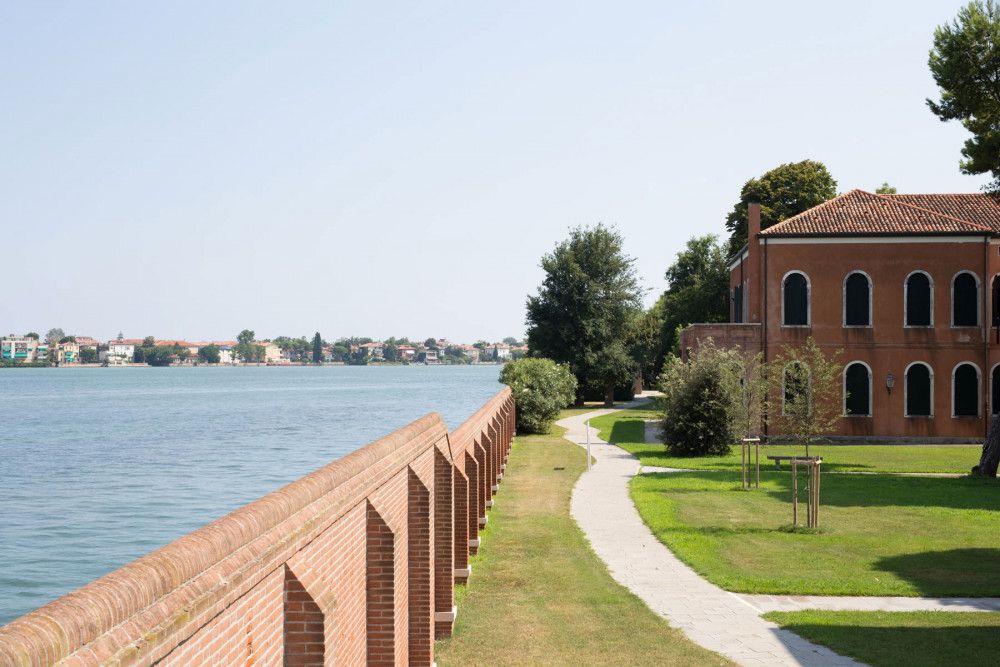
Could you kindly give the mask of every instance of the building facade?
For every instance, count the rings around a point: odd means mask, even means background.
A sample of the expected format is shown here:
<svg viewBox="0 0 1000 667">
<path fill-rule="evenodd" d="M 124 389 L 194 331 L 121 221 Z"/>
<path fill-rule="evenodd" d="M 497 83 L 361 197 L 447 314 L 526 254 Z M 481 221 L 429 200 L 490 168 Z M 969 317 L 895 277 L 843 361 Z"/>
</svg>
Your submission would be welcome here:
<svg viewBox="0 0 1000 667">
<path fill-rule="evenodd" d="M 843 415 L 836 435 L 859 440 L 967 441 L 984 438 L 990 415 L 1000 412 L 1000 202 L 987 194 L 928 195 L 880 195 L 854 190 L 761 232 L 759 206 L 751 205 L 748 219 L 749 243 L 730 264 L 730 323 L 692 326 L 682 332 L 681 349 L 686 354 L 709 336 L 720 345 L 762 351 L 769 362 L 781 358 L 784 345 L 800 345 L 811 336 L 829 355 L 841 350 Z"/>
</svg>

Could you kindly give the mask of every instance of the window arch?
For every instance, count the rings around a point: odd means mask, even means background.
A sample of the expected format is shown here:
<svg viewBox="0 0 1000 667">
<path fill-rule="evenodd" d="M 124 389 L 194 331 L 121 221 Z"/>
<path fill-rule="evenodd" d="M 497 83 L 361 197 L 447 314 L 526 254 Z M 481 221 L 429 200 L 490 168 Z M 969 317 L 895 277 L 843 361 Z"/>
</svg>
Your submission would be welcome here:
<svg viewBox="0 0 1000 667">
<path fill-rule="evenodd" d="M 933 372 L 930 366 L 923 362 L 917 361 L 908 365 L 905 370 L 904 390 L 905 416 L 910 417 L 924 416 L 933 417 Z"/>
<path fill-rule="evenodd" d="M 870 367 L 865 362 L 855 361 L 847 365 L 844 370 L 844 415 L 849 416 L 872 416 L 872 375 Z"/>
<path fill-rule="evenodd" d="M 956 327 L 967 326 L 979 326 L 979 278 L 970 271 L 960 271 L 952 279 L 952 326 Z"/>
<path fill-rule="evenodd" d="M 782 326 L 810 326 L 810 285 L 808 277 L 802 271 L 789 271 L 782 279 Z"/>
<path fill-rule="evenodd" d="M 872 286 L 870 277 L 865 272 L 855 271 L 845 276 L 843 294 L 844 301 L 843 312 L 843 323 L 845 327 L 872 327 Z"/>
<path fill-rule="evenodd" d="M 811 403 L 809 394 L 810 372 L 806 365 L 798 361 L 792 361 L 785 366 L 782 372 L 782 415 L 800 414 L 804 409 L 806 415 L 811 412 Z"/>
<path fill-rule="evenodd" d="M 933 326 L 933 283 L 929 274 L 919 270 L 911 273 L 907 276 L 904 284 L 905 316 L 904 325 L 908 327 L 926 327 Z"/>
<path fill-rule="evenodd" d="M 977 365 L 970 362 L 961 362 L 952 370 L 952 417 L 980 417 L 980 371 Z"/>
</svg>

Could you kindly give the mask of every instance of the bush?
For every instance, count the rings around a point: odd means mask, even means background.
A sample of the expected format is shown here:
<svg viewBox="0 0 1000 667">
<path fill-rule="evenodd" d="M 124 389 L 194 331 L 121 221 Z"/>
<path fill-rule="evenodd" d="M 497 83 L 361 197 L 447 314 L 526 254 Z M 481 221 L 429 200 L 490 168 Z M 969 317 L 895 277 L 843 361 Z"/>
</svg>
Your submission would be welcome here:
<svg viewBox="0 0 1000 667">
<path fill-rule="evenodd" d="M 674 357 L 670 357 L 661 376 L 660 388 L 664 395 L 665 410 L 660 433 L 670 455 L 681 456 L 727 455 L 731 446 L 738 438 L 741 363 L 737 352 L 716 349 L 709 340 L 685 363 Z"/>
<path fill-rule="evenodd" d="M 499 381 L 510 386 L 515 400 L 517 429 L 521 433 L 546 433 L 558 415 L 560 410 L 574 402 L 577 383 L 568 366 L 560 364 L 548 359 L 536 358 L 525 358 L 507 363 L 503 368 Z"/>
</svg>

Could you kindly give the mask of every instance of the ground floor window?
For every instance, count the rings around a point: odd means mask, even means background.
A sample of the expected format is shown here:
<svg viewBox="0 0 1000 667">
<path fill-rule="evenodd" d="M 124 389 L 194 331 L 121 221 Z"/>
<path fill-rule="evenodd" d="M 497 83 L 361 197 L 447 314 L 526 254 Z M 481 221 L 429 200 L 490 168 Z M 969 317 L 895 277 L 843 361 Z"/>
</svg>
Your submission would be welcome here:
<svg viewBox="0 0 1000 667">
<path fill-rule="evenodd" d="M 871 416 L 871 375 L 869 369 L 864 363 L 855 362 L 850 364 L 845 368 L 844 385 L 844 414 L 850 416 Z"/>
<path fill-rule="evenodd" d="M 930 367 L 923 363 L 917 362 L 912 364 L 907 368 L 905 376 L 905 396 L 906 416 L 932 416 L 932 375 Z"/>
<path fill-rule="evenodd" d="M 968 363 L 963 363 L 955 367 L 953 378 L 953 412 L 955 417 L 979 417 L 979 373 L 975 365 Z"/>
</svg>

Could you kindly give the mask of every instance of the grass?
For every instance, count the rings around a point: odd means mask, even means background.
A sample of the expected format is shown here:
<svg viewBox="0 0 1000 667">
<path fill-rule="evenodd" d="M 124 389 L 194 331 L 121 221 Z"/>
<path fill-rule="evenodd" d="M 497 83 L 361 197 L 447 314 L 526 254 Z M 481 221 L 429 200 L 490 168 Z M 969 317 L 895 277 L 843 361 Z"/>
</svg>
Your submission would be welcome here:
<svg viewBox="0 0 1000 667">
<path fill-rule="evenodd" d="M 823 457 L 823 470 L 831 472 L 921 472 L 966 474 L 978 463 L 981 449 L 978 445 L 959 446 L 907 445 L 838 445 L 814 445 L 809 452 Z M 592 426 L 600 431 L 599 437 L 620 446 L 639 458 L 643 465 L 738 472 L 740 464 L 740 452 L 737 447 L 726 457 L 671 457 L 660 443 L 644 443 L 645 420 L 657 419 L 661 416 L 654 410 L 638 408 L 626 410 L 595 418 L 591 422 Z M 769 454 L 804 454 L 804 447 L 792 445 L 766 445 L 761 452 L 761 466 L 774 467 L 765 457 Z"/>
<path fill-rule="evenodd" d="M 678 556 L 706 578 L 727 590 L 752 593 L 797 594 L 936 596 L 1000 596 L 1000 481 L 971 478 L 938 478 L 873 475 L 827 475 L 823 477 L 819 532 L 791 531 L 790 473 L 763 471 L 760 490 L 740 491 L 738 473 L 725 471 L 699 471 L 636 476 L 631 482 L 631 494 L 641 515 L 656 536 Z M 800 488 L 800 502 L 806 495 Z"/>
<path fill-rule="evenodd" d="M 480 553 L 472 560 L 473 570 L 469 588 L 461 587 L 457 593 L 458 614 L 453 638 L 436 643 L 436 658 L 438 665 L 579 665 L 594 664 L 643 665 L 653 664 L 706 665 L 732 664 L 725 659 L 690 642 L 610 577 L 568 512 L 572 486 L 585 468 L 584 451 L 560 438 L 563 429 L 556 427 L 546 436 L 516 437 L 503 483 L 482 538 Z"/>
<path fill-rule="evenodd" d="M 773 612 L 764 617 L 811 641 L 825 646 L 842 655 L 849 656 L 874 667 L 960 665 L 967 667 L 995 665 L 1000 661 L 1000 651 L 996 644 L 1000 628 L 1000 613 L 985 612 L 835 612 L 806 611 L 802 612 Z"/>
</svg>

